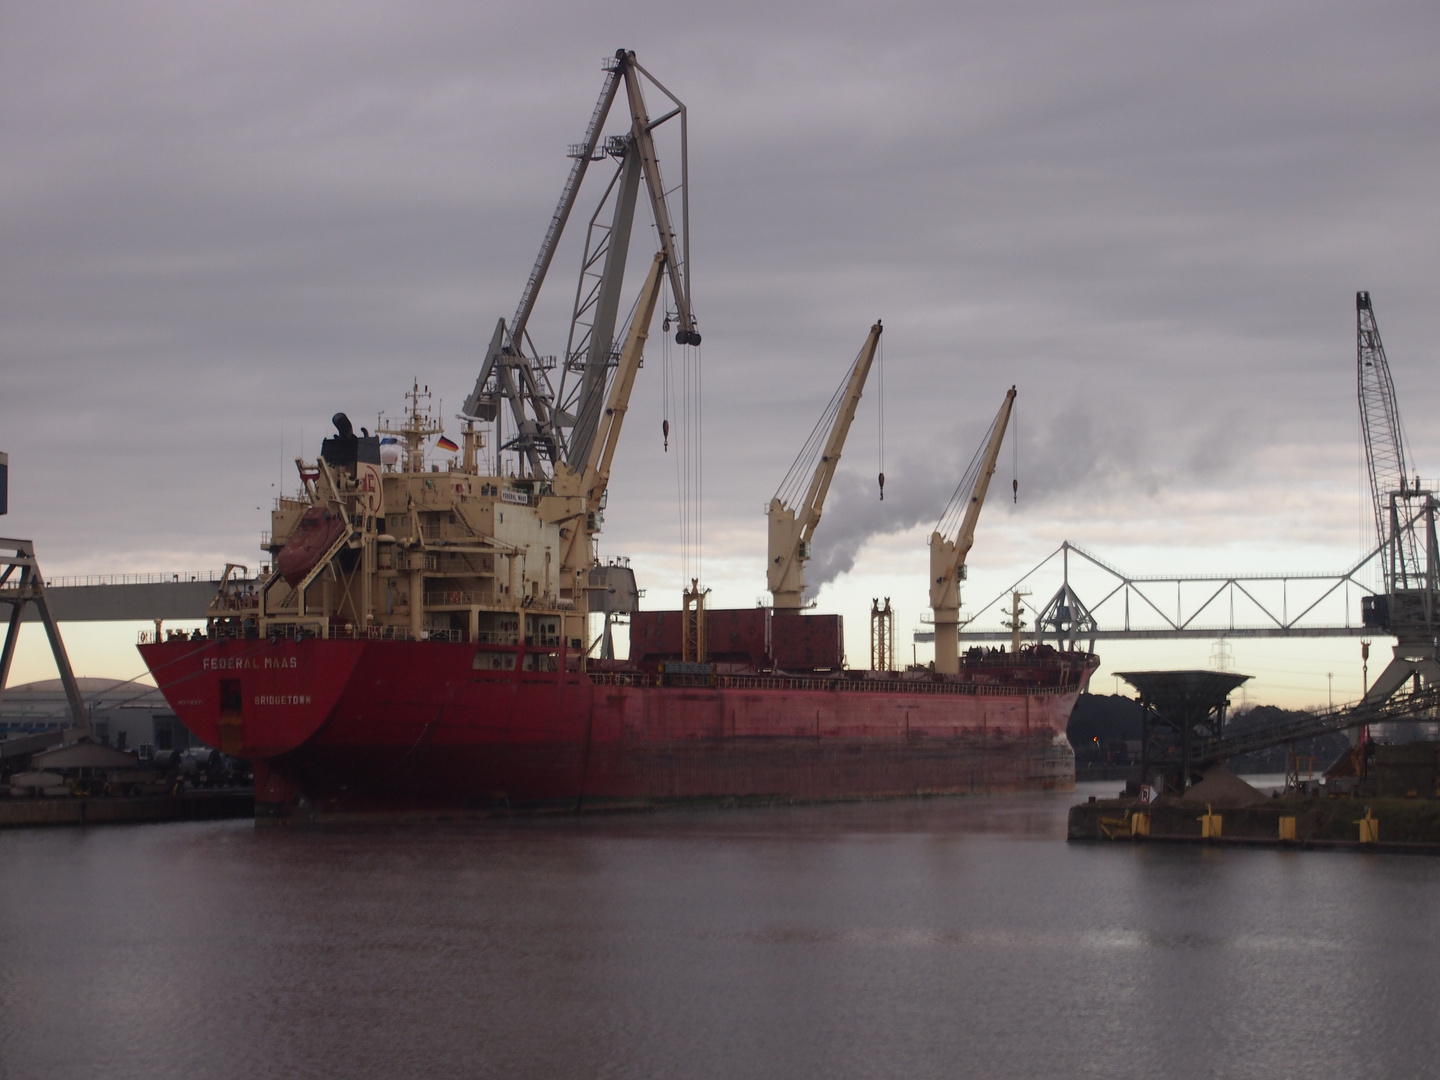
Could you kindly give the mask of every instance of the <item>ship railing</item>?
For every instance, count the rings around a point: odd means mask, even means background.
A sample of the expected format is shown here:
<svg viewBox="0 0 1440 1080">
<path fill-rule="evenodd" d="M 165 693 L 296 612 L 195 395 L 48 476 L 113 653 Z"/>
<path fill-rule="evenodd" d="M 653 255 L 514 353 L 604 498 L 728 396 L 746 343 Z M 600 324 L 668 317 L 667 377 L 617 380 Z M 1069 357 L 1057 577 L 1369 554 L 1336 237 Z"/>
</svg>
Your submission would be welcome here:
<svg viewBox="0 0 1440 1080">
<path fill-rule="evenodd" d="M 446 590 L 423 593 L 423 603 L 428 609 L 448 606 L 459 607 L 482 606 L 492 606 L 499 603 L 499 594 L 493 590 Z"/>
<path fill-rule="evenodd" d="M 172 629 L 156 631 L 139 631 L 137 637 L 137 644 L 148 644 L 179 640 L 194 641 L 200 641 L 207 640 L 207 632 L 199 629 L 194 630 Z"/>
<path fill-rule="evenodd" d="M 881 681 L 808 676 L 722 674 L 718 675 L 617 672 L 589 672 L 588 677 L 595 683 L 601 685 L 647 687 L 688 687 L 721 689 L 906 693 L 958 696 L 1056 696 L 1077 691 L 1075 686 L 1040 686 L 922 681 Z"/>
<path fill-rule="evenodd" d="M 315 624 L 272 623 L 261 632 L 256 620 L 241 618 L 237 613 L 233 618 L 217 617 L 205 630 L 143 630 L 137 633 L 137 644 L 148 644 L 170 640 L 230 640 L 267 638 L 292 640 L 319 637 L 321 629 L 327 630 L 327 638 L 337 640 L 404 641 L 423 640 L 515 647 L 521 643 L 521 637 L 517 631 L 480 630 L 472 640 L 466 630 L 452 629 L 423 631 L 418 640 L 408 626 L 359 626 L 348 624 L 319 627 Z M 526 641 L 538 647 L 559 647 L 560 639 L 548 637 Z"/>
<path fill-rule="evenodd" d="M 170 572 L 127 574 L 75 575 L 47 577 L 44 582 L 47 588 L 73 588 L 78 587 L 206 582 L 219 583 L 223 578 L 223 571 L 209 571 L 183 572 L 176 573 Z"/>
</svg>

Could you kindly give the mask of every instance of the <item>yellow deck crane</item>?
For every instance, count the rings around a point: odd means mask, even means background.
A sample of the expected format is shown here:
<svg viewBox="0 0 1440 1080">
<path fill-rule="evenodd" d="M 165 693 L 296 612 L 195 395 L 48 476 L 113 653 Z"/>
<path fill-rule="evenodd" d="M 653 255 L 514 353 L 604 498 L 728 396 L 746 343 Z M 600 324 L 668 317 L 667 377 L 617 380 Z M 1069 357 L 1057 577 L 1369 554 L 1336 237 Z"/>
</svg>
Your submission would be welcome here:
<svg viewBox="0 0 1440 1080">
<path fill-rule="evenodd" d="M 837 389 L 769 505 L 767 581 L 775 612 L 799 612 L 805 587 L 804 564 L 810 557 L 810 546 L 834 474 L 880 340 L 883 325 L 877 319 L 845 379 Z M 808 473 L 809 483 L 800 493 Z"/>
<path fill-rule="evenodd" d="M 561 572 L 567 585 L 573 581 L 577 597 L 585 584 L 578 579 L 594 565 L 593 536 L 599 529 L 599 518 L 616 448 L 664 280 L 665 253 L 657 252 L 638 300 L 612 382 L 585 459 L 574 466 L 556 462 L 549 496 L 542 501 L 541 512 L 548 522 L 562 526 Z"/>
<path fill-rule="evenodd" d="M 937 673 L 952 674 L 959 672 L 958 628 L 960 604 L 960 582 L 966 578 L 966 559 L 973 544 L 976 526 L 996 464 L 1016 395 L 1013 385 L 1008 391 L 986 438 L 956 490 L 930 539 L 930 605 L 933 609 L 935 636 L 935 669 Z M 960 501 L 966 491 L 970 494 L 966 503 Z M 953 530 L 955 539 L 951 540 L 945 535 Z"/>
</svg>

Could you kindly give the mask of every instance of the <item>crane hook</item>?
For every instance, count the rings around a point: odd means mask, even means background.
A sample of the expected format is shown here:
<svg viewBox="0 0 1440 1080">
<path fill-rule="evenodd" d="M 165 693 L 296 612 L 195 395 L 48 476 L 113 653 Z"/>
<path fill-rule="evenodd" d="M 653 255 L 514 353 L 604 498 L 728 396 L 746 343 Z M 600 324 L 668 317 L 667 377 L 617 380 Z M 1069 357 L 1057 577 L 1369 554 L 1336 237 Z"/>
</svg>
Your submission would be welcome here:
<svg viewBox="0 0 1440 1080">
<path fill-rule="evenodd" d="M 670 425 L 668 419 L 662 420 L 662 433 L 664 441 L 664 448 L 665 452 L 668 452 L 668 438 L 670 429 Z"/>
<path fill-rule="evenodd" d="M 879 486 L 879 500 L 883 502 L 884 494 L 885 474 L 881 471 L 878 476 Z"/>
<path fill-rule="evenodd" d="M 1012 479 L 1012 502 L 1018 503 L 1018 479 Z"/>
</svg>

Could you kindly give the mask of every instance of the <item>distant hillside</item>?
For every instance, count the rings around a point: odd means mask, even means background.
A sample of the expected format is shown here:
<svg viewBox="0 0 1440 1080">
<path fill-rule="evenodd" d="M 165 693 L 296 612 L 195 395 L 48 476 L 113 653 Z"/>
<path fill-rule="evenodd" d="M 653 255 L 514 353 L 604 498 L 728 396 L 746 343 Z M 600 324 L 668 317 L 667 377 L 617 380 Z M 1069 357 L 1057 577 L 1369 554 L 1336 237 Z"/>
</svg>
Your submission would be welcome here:
<svg viewBox="0 0 1440 1080">
<path fill-rule="evenodd" d="M 1117 741 L 1137 740 L 1141 739 L 1142 709 L 1134 699 L 1116 695 L 1081 694 L 1072 712 L 1067 729 L 1067 735 L 1073 747 L 1079 748 L 1086 744 L 1092 744 L 1097 740 L 1101 744 Z"/>
<path fill-rule="evenodd" d="M 1081 694 L 1072 713 L 1067 728 L 1067 736 L 1076 754 L 1077 764 L 1084 766 L 1124 766 L 1138 759 L 1142 725 L 1142 710 L 1136 700 L 1116 695 Z"/>
<path fill-rule="evenodd" d="M 1239 734 L 1288 721 L 1301 719 L 1309 715 L 1303 711 L 1282 709 L 1274 706 L 1261 705 L 1232 715 L 1226 725 L 1227 733 Z M 1348 733 L 1336 732 L 1301 741 L 1295 747 L 1297 755 L 1315 757 L 1315 771 L 1322 772 L 1350 747 Z M 1282 773 L 1286 771 L 1288 746 L 1282 745 L 1230 759 L 1226 765 L 1233 773 Z"/>
</svg>

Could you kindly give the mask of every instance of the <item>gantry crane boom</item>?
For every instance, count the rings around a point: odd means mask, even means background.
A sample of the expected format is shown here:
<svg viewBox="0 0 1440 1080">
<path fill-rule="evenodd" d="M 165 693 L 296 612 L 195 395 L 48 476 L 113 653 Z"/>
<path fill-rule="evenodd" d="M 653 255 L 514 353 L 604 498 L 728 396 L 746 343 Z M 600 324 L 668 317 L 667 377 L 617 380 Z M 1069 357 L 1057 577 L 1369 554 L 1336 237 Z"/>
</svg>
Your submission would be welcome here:
<svg viewBox="0 0 1440 1080">
<path fill-rule="evenodd" d="M 882 323 L 877 319 L 843 383 L 836 392 L 769 505 L 767 582 L 776 612 L 792 612 L 800 610 L 804 589 L 804 563 L 810 558 L 810 546 L 831 483 L 883 331 Z M 815 464 L 802 498 L 794 499 L 812 460 Z"/>
<path fill-rule="evenodd" d="M 1378 541 L 1385 546 L 1384 573 L 1387 588 L 1404 588 L 1413 584 L 1420 571 L 1414 528 L 1405 527 L 1408 516 L 1395 500 L 1407 500 L 1412 491 L 1407 476 L 1405 448 L 1395 389 L 1368 291 L 1356 293 L 1357 333 L 1357 390 Z"/>
<path fill-rule="evenodd" d="M 575 471 L 565 464 L 556 464 L 551 487 L 557 500 L 555 516 L 547 515 L 552 522 L 562 523 L 561 574 L 572 574 L 587 571 L 593 563 L 592 537 L 599 530 L 597 517 L 607 487 L 614 455 L 660 294 L 666 257 L 663 253 L 656 253 L 639 298 L 606 403 L 587 460 Z"/>
<path fill-rule="evenodd" d="M 1367 690 L 1365 702 L 1372 705 L 1382 703 L 1416 678 L 1428 686 L 1440 685 L 1440 660 L 1437 655 L 1437 634 L 1440 630 L 1440 550 L 1437 546 L 1437 512 L 1440 508 L 1435 492 L 1424 488 L 1417 477 L 1409 478 L 1397 397 L 1368 291 L 1356 294 L 1357 330 L 1357 389 L 1378 540 L 1383 551 L 1382 566 L 1386 593 L 1362 599 L 1364 623 L 1397 638 L 1392 659 Z"/>
<path fill-rule="evenodd" d="M 498 320 L 474 387 L 460 411 L 464 420 L 496 420 L 501 399 L 509 403 L 515 435 L 503 448 L 516 450 L 533 476 L 563 461 L 573 472 L 589 459 L 610 372 L 617 366 L 612 347 L 635 204 L 642 181 L 648 195 L 674 301 L 678 344 L 701 344 L 690 302 L 686 111 L 684 105 L 637 63 L 634 52 L 621 49 L 605 61 L 606 77 L 583 140 L 569 151 L 574 161 L 511 323 Z M 617 170 L 590 221 L 568 341 L 557 388 L 549 379 L 555 360 L 538 357 L 528 331 L 528 322 L 590 163 L 608 157 L 618 160 Z M 668 190 L 661 177 L 653 132 L 677 115 L 680 120 L 681 183 Z M 628 133 L 602 140 L 600 135 L 623 83 L 630 120 Z M 644 103 L 642 77 L 675 104 L 669 112 L 652 120 Z M 677 234 L 668 199 L 679 191 L 683 235 Z M 613 203 L 613 216 L 607 226 L 599 218 L 607 203 Z"/>
<path fill-rule="evenodd" d="M 930 538 L 930 605 L 933 609 L 935 633 L 935 671 L 952 675 L 959 670 L 958 641 L 958 621 L 960 605 L 960 581 L 964 579 L 966 558 L 973 544 L 976 526 L 996 464 L 1016 396 L 1016 389 L 1013 385 L 1007 392 L 981 450 L 977 453 Z M 952 541 L 946 534 L 956 518 L 960 520 Z M 967 488 L 970 496 L 961 514 L 960 498 Z"/>
</svg>

